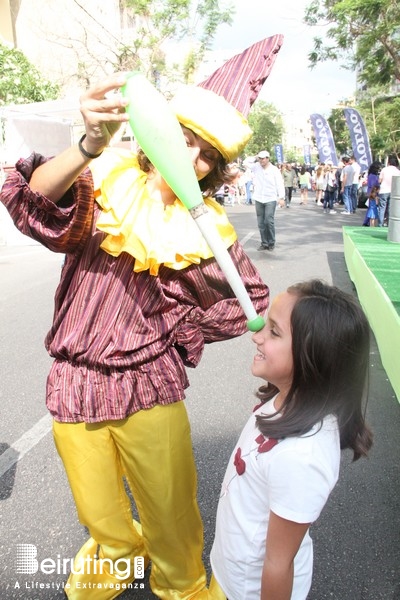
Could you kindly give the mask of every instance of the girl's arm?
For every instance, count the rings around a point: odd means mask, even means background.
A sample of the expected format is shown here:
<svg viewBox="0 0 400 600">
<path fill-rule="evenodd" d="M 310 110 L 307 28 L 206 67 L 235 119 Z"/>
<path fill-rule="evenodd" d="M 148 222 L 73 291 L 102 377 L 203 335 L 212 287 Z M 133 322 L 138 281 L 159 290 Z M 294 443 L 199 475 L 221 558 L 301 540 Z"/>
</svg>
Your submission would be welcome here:
<svg viewBox="0 0 400 600">
<path fill-rule="evenodd" d="M 125 111 L 126 101 L 118 93 L 110 94 L 112 90 L 118 90 L 126 81 L 124 74 L 115 74 L 106 78 L 100 83 L 92 87 L 82 96 L 80 101 L 81 105 L 80 109 L 84 120 L 86 136 L 82 143 L 83 150 L 92 155 L 100 154 L 107 145 L 122 123 L 127 121 L 129 117 Z M 30 186 L 32 190 L 41 194 L 56 203 L 60 200 L 76 179 L 87 166 L 91 160 L 76 145 L 69 148 L 56 157 L 37 168 L 31 177 Z"/>
<path fill-rule="evenodd" d="M 269 521 L 266 542 L 266 551 L 262 573 L 261 590 L 261 600 L 290 600 L 292 592 L 294 571 L 294 559 L 298 551 L 302 541 L 311 523 L 298 523 L 284 519 L 280 517 L 271 511 Z"/>
</svg>

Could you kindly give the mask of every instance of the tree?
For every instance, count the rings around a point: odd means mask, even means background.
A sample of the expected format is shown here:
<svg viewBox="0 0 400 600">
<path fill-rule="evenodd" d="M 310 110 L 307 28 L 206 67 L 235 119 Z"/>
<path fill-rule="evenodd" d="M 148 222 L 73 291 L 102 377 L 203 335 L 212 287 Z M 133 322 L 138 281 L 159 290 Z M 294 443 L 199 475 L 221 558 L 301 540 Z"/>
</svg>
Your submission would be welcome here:
<svg viewBox="0 0 400 600">
<path fill-rule="evenodd" d="M 282 137 L 284 129 L 282 115 L 273 104 L 262 101 L 256 101 L 251 110 L 248 117 L 249 125 L 253 131 L 253 135 L 246 147 L 245 151 L 248 156 L 255 155 L 261 150 L 268 150 L 273 157 L 274 155 L 274 145 L 282 143 Z"/>
<path fill-rule="evenodd" d="M 400 127 L 398 117 L 400 110 L 400 96 L 395 97 L 384 95 L 381 89 L 372 87 L 369 93 L 364 93 L 361 100 L 354 108 L 358 110 L 364 121 L 368 134 L 372 154 L 374 159 L 381 160 L 386 156 L 392 153 L 400 153 Z M 343 112 L 343 108 L 334 108 L 328 118 L 332 132 L 338 156 L 348 155 L 352 153 L 350 134 L 347 127 Z"/>
<path fill-rule="evenodd" d="M 386 155 L 400 152 L 400 126 L 398 117 L 400 110 L 400 97 L 387 97 L 380 95 L 375 98 L 372 94 L 369 98 L 365 96 L 359 107 L 364 119 L 369 135 L 372 154 L 377 158 L 381 159 Z"/>
<path fill-rule="evenodd" d="M 314 67 L 317 63 L 327 60 L 341 60 L 345 59 L 347 67 L 357 69 L 359 81 L 367 85 L 388 85 L 400 79 L 400 4 L 398 0 L 313 0 L 306 9 L 305 22 L 312 26 L 327 26 L 326 37 L 329 41 L 325 42 L 319 37 L 314 37 L 314 48 L 309 55 L 310 66 Z"/>
<path fill-rule="evenodd" d="M 106 20 L 105 13 L 98 14 L 87 11 L 84 0 L 73 0 L 68 11 L 69 27 L 51 31 L 42 31 L 41 37 L 45 37 L 58 46 L 63 46 L 76 54 L 78 66 L 73 75 L 88 86 L 94 78 L 98 79 L 104 74 L 114 71 L 140 70 L 158 87 L 163 87 L 161 81 L 182 81 L 189 83 L 204 57 L 205 52 L 210 49 L 219 25 L 232 23 L 234 11 L 228 0 L 120 0 L 119 7 L 121 27 L 118 32 L 116 25 Z M 172 43 L 180 42 L 179 55 L 179 64 L 167 64 L 166 56 L 170 57 Z M 55 3 L 50 10 L 60 11 Z"/>
<path fill-rule="evenodd" d="M 58 86 L 47 81 L 43 78 L 39 72 L 29 61 L 24 54 L 20 51 L 0 43 L 0 70 L 1 74 L 0 83 L 0 106 L 15 104 L 24 104 L 32 102 L 40 102 L 57 98 L 59 91 Z"/>
<path fill-rule="evenodd" d="M 136 43 L 136 53 L 140 51 L 152 62 L 153 52 L 159 52 L 165 40 L 181 41 L 185 39 L 190 42 L 186 57 L 184 57 L 182 74 L 185 82 L 190 82 L 196 69 L 204 57 L 205 51 L 210 49 L 218 28 L 222 23 L 231 24 L 233 19 L 233 6 L 220 6 L 221 2 L 217 0 L 199 0 L 195 2 L 191 0 L 125 0 L 126 9 L 130 10 L 138 28 L 140 43 Z"/>
<path fill-rule="evenodd" d="M 336 108 L 332 110 L 331 114 L 328 118 L 328 122 L 330 126 L 335 144 L 335 146 L 339 160 L 341 156 L 352 154 L 350 134 L 346 122 L 342 108 Z"/>
</svg>

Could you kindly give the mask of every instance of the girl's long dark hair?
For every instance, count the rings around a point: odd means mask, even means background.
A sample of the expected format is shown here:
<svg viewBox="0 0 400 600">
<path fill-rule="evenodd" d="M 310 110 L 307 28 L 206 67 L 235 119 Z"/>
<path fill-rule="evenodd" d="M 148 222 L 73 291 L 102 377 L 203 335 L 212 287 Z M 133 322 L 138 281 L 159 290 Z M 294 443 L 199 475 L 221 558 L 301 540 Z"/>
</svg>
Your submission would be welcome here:
<svg viewBox="0 0 400 600">
<path fill-rule="evenodd" d="M 381 168 L 381 164 L 379 161 L 375 161 L 371 163 L 368 170 L 368 174 L 372 174 L 379 175 Z"/>
<path fill-rule="evenodd" d="M 299 297 L 291 313 L 293 368 L 293 380 L 278 417 L 273 419 L 264 415 L 257 416 L 257 426 L 266 437 L 282 438 L 304 435 L 331 413 L 337 417 L 340 433 L 341 448 L 353 449 L 353 460 L 366 456 L 372 444 L 372 434 L 365 422 L 364 411 L 367 397 L 370 337 L 369 323 L 355 298 L 317 279 L 290 286 L 287 291 Z M 264 402 L 273 397 L 278 391 L 273 385 L 263 385 L 256 395 Z"/>
</svg>

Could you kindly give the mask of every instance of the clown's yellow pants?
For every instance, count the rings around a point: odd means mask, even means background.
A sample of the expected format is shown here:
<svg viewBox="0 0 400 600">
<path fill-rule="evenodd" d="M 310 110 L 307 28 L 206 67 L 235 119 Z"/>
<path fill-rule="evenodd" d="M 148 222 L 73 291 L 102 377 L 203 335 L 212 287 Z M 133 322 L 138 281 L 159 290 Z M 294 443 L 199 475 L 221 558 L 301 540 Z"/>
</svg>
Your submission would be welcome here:
<svg viewBox="0 0 400 600">
<path fill-rule="evenodd" d="M 202 561 L 203 529 L 196 498 L 197 486 L 189 423 L 184 402 L 178 402 L 173 404 L 140 411 L 126 419 L 95 424 L 76 423 L 72 424 L 54 422 L 53 430 L 56 446 L 64 464 L 76 505 L 80 522 L 88 528 L 91 538 L 79 551 L 65 590 L 70 600 L 111 600 L 124 591 L 122 585 L 133 581 L 133 559 L 140 555 L 152 561 L 150 583 L 153 593 L 160 598 L 175 600 L 208 600 L 205 570 Z M 124 475 L 133 494 L 140 520 L 141 528 L 132 520 L 131 506 L 123 482 Z"/>
</svg>

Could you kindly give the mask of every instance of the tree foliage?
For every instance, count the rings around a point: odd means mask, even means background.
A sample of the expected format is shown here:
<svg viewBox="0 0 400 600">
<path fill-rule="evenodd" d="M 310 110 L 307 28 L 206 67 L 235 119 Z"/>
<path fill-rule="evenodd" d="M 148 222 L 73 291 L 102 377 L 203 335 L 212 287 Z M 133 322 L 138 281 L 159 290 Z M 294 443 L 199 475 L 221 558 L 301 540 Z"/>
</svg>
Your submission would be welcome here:
<svg viewBox="0 0 400 600">
<path fill-rule="evenodd" d="M 262 150 L 268 150 L 273 157 L 274 155 L 274 144 L 281 144 L 284 127 L 283 124 L 282 115 L 274 105 L 263 101 L 256 101 L 251 110 L 248 117 L 249 124 L 253 131 L 253 135 L 246 147 L 245 150 L 247 156 L 255 155 Z"/>
<path fill-rule="evenodd" d="M 12 48 L 0 43 L 0 106 L 15 104 L 24 104 L 34 102 L 38 102 L 57 98 L 59 91 L 58 86 L 45 80 L 34 66 L 29 61 L 23 53 L 19 50 Z"/>
<path fill-rule="evenodd" d="M 372 152 L 375 157 L 380 159 L 392 153 L 400 154 L 400 124 L 399 120 L 400 108 L 400 97 L 390 97 L 379 94 L 375 97 L 374 95 L 366 96 L 359 105 L 359 109 L 364 119 L 369 135 Z"/>
<path fill-rule="evenodd" d="M 232 23 L 234 11 L 231 5 L 232 0 L 121 0 L 117 3 L 104 2 L 105 10 L 88 11 L 85 0 L 67 0 L 68 9 L 61 12 L 59 3 L 48 3 L 47 10 L 51 10 L 52 22 L 58 23 L 56 27 L 48 27 L 46 18 L 39 19 L 35 28 L 41 39 L 45 39 L 57 49 L 62 48 L 67 59 L 59 72 L 59 79 L 64 87 L 87 86 L 112 72 L 121 71 L 140 70 L 158 87 L 164 88 L 166 82 L 190 82 L 206 51 L 210 49 L 219 25 Z M 109 5 L 115 4 L 115 12 Z M 173 47 L 179 45 L 178 51 Z M 72 62 L 75 68 L 70 68 Z"/>
<path fill-rule="evenodd" d="M 373 93 L 364 95 L 362 100 L 355 108 L 359 111 L 367 130 L 372 154 L 375 160 L 382 160 L 386 156 L 393 153 L 400 154 L 400 125 L 398 117 L 400 110 L 400 97 L 390 97 L 383 95 L 379 89 L 373 89 Z M 350 135 L 346 123 L 342 108 L 336 108 L 332 110 L 328 119 L 332 132 L 338 156 L 349 155 L 352 153 L 352 149 Z"/>
<path fill-rule="evenodd" d="M 155 72 L 162 73 L 166 70 L 165 59 L 159 60 L 163 55 L 162 45 L 167 41 L 178 41 L 186 40 L 189 44 L 187 55 L 183 57 L 183 66 L 180 74 L 185 82 L 190 82 L 195 71 L 204 57 L 205 52 L 210 49 L 218 28 L 222 23 L 231 24 L 233 19 L 233 9 L 231 5 L 224 5 L 218 0 L 155 0 L 125 0 L 125 5 L 130 14 L 136 34 L 133 50 L 134 54 L 146 71 L 151 71 L 154 79 Z"/>
<path fill-rule="evenodd" d="M 331 114 L 328 118 L 328 122 L 330 126 L 335 144 L 336 151 L 339 158 L 346 155 L 351 155 L 352 151 L 350 135 L 346 122 L 342 108 L 336 108 L 332 110 Z"/>
<path fill-rule="evenodd" d="M 313 68 L 317 63 L 327 60 L 348 60 L 345 66 L 357 69 L 359 81 L 367 85 L 388 85 L 396 80 L 400 80 L 400 4 L 398 0 L 313 0 L 306 9 L 305 22 L 309 25 L 325 26 L 327 42 L 318 37 L 314 37 L 314 48 L 309 55 L 310 64 Z"/>
</svg>

